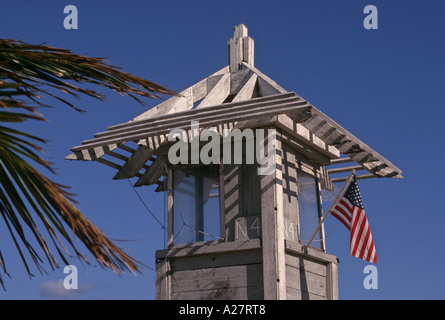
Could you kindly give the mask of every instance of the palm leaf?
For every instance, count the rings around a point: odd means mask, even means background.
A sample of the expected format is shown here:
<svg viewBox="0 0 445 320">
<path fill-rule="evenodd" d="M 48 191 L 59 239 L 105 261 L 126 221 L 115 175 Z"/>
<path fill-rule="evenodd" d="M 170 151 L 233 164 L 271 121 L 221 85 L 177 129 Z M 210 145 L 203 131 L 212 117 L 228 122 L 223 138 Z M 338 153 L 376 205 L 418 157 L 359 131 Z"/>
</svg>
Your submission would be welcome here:
<svg viewBox="0 0 445 320">
<path fill-rule="evenodd" d="M 53 269 L 59 267 L 59 259 L 66 265 L 70 257 L 76 257 L 89 264 L 75 242 L 75 238 L 79 239 L 96 260 L 101 267 L 111 269 L 118 274 L 125 271 L 140 272 L 142 264 L 128 255 L 118 247 L 84 216 L 74 205 L 73 195 L 67 191 L 67 187 L 54 182 L 36 169 L 32 163 L 54 173 L 50 164 L 41 157 L 42 145 L 46 140 L 8 126 L 0 125 L 0 215 L 22 260 L 28 274 L 32 276 L 29 258 L 40 272 L 45 272 L 43 267 L 46 262 Z M 130 97 L 143 104 L 139 97 L 152 98 L 160 98 L 160 94 L 176 95 L 175 93 L 155 83 L 126 73 L 111 65 L 102 58 L 95 58 L 74 54 L 68 50 L 41 45 L 31 45 L 20 41 L 0 39 L 0 123 L 9 124 L 17 124 L 28 120 L 47 121 L 36 109 L 44 105 L 38 101 L 41 95 L 47 95 L 79 111 L 84 111 L 53 93 L 54 89 L 68 94 L 77 99 L 84 95 L 103 100 L 105 95 L 93 90 L 84 88 L 80 85 L 87 83 L 104 87 Z M 3 256 L 0 249 L 0 267 L 3 273 L 9 276 Z M 4 287 L 4 280 L 0 273 L 0 284 Z M 45 230 L 47 235 L 42 234 L 41 230 Z M 40 254 L 35 247 L 40 248 Z"/>
</svg>

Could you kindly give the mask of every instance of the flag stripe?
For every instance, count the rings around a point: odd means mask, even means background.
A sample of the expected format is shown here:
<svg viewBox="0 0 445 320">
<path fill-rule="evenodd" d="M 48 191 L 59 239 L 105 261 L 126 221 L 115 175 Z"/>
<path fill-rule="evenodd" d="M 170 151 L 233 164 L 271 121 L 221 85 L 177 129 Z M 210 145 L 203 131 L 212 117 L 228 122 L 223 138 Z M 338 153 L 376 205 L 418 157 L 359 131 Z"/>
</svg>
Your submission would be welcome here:
<svg viewBox="0 0 445 320">
<path fill-rule="evenodd" d="M 365 225 L 366 221 L 361 213 L 360 209 L 356 208 L 355 207 L 354 214 L 355 215 L 353 215 L 355 219 L 353 227 L 351 231 L 352 238 L 351 239 L 351 247 L 353 247 L 353 256 L 356 256 L 357 251 L 362 244 L 363 240 L 362 241 L 363 232 Z"/>
<path fill-rule="evenodd" d="M 355 176 L 347 188 L 343 196 L 331 211 L 332 215 L 338 219 L 350 232 L 350 254 L 355 257 L 375 263 L 377 262 L 377 257 L 375 248 L 367 217 L 363 205 Z"/>
<path fill-rule="evenodd" d="M 370 237 L 370 231 L 366 222 L 365 235 L 363 241 L 361 245 L 361 249 L 360 252 L 359 257 L 366 257 L 368 252 L 370 248 L 370 243 L 368 242 Z"/>
<path fill-rule="evenodd" d="M 349 201 L 345 199 L 342 199 L 337 205 L 332 212 L 333 215 L 338 219 L 350 230 L 351 226 L 352 215 L 351 213 L 352 209 L 352 205 L 350 205 Z"/>
</svg>

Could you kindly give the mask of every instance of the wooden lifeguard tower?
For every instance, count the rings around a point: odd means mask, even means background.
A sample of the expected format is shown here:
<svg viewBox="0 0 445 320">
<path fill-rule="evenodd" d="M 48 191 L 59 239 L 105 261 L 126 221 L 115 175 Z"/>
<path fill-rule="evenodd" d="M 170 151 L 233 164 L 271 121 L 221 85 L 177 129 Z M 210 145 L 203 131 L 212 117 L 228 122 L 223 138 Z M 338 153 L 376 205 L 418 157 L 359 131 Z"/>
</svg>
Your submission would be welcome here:
<svg viewBox="0 0 445 320">
<path fill-rule="evenodd" d="M 156 251 L 156 299 L 338 299 L 337 258 L 326 252 L 323 225 L 311 247 L 303 246 L 317 226 L 322 215 L 321 189 L 332 189 L 333 183 L 345 181 L 346 177 L 341 175 L 353 170 L 367 172 L 357 175 L 357 179 L 389 177 L 401 178 L 401 170 L 294 92 L 289 92 L 254 67 L 254 40 L 248 36 L 247 28 L 242 24 L 234 27 L 234 37 L 229 40 L 229 65 L 128 122 L 112 126 L 74 148 L 66 159 L 96 161 L 118 170 L 113 179 L 139 178 L 134 186 L 158 185 L 156 192 L 168 192 L 168 248 Z M 259 174 L 260 163 L 248 163 L 249 153 L 246 149 L 223 160 L 223 155 L 211 153 L 216 162 L 205 163 L 192 151 L 200 152 L 206 147 L 202 140 L 193 146 L 193 138 L 206 131 L 219 138 L 236 129 L 253 132 L 257 129 L 274 130 L 275 136 L 272 141 L 267 134 L 261 143 L 255 135 L 256 152 L 270 153 L 270 143 L 274 143 L 273 165 L 269 174 Z M 186 133 L 187 163 L 171 163 L 171 152 L 180 139 L 181 133 Z M 241 140 L 246 146 L 251 138 L 246 135 Z M 171 139 L 173 130 L 178 134 Z"/>
</svg>

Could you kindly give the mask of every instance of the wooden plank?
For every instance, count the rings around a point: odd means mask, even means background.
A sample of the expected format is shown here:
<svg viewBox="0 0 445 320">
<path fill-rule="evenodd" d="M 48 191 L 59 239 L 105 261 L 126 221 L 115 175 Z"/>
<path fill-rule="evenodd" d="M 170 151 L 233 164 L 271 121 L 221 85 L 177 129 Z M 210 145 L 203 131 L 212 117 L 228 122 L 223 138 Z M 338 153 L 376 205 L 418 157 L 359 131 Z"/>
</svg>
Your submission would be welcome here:
<svg viewBox="0 0 445 320">
<path fill-rule="evenodd" d="M 225 74 L 212 89 L 198 106 L 196 107 L 197 109 L 222 104 L 226 98 L 227 98 L 230 93 L 230 74 Z"/>
<path fill-rule="evenodd" d="M 288 286 L 287 290 L 287 294 L 288 300 L 324 300 L 328 299 L 324 296 L 322 296 L 312 293 L 311 293 L 293 288 Z"/>
<path fill-rule="evenodd" d="M 380 176 L 383 175 L 391 174 L 391 171 L 388 165 L 382 161 L 378 160 L 380 161 L 375 161 L 363 163 L 363 167 L 364 167 L 370 172 Z"/>
<path fill-rule="evenodd" d="M 166 165 L 165 160 L 161 158 L 157 158 L 142 175 L 140 179 L 138 179 L 134 185 L 135 187 L 139 187 L 145 185 L 152 185 L 158 182 L 158 181 L 166 171 Z"/>
<path fill-rule="evenodd" d="M 361 165 L 357 165 L 359 166 L 354 166 L 344 167 L 338 168 L 328 169 L 328 174 L 335 174 L 340 173 L 349 172 L 353 170 L 357 170 L 355 171 L 361 170 L 365 170 L 365 168 Z"/>
<path fill-rule="evenodd" d="M 118 144 L 118 148 L 127 152 L 131 154 L 134 154 L 136 150 L 124 144 Z"/>
<path fill-rule="evenodd" d="M 100 163 L 104 164 L 115 169 L 120 170 L 122 166 L 116 164 L 110 161 L 105 159 L 100 158 L 95 160 L 96 161 Z"/>
<path fill-rule="evenodd" d="M 138 116 L 133 119 L 133 121 L 136 121 L 149 118 L 160 115 L 172 113 L 174 109 L 175 110 L 185 110 L 193 108 L 193 94 L 192 96 L 193 88 L 187 88 L 179 93 L 179 95 L 170 98 Z M 201 84 L 199 82 L 197 85 Z"/>
<path fill-rule="evenodd" d="M 251 70 L 247 69 L 242 69 L 234 73 L 230 73 L 231 77 L 230 84 L 230 95 L 234 96 L 235 95 L 241 90 L 250 78 L 251 77 L 253 73 Z M 234 102 L 233 99 L 232 102 Z"/>
<path fill-rule="evenodd" d="M 125 131 L 117 133 L 111 131 L 107 136 L 82 142 L 84 145 L 72 148 L 72 152 L 112 143 L 120 143 L 132 140 L 136 140 L 151 136 L 167 134 L 175 128 L 185 128 L 190 127 L 190 120 L 200 121 L 200 128 L 215 126 L 222 123 L 236 121 L 251 119 L 258 117 L 282 113 L 293 112 L 299 112 L 303 113 L 308 111 L 311 106 L 304 101 L 298 100 L 288 102 L 274 103 L 276 101 L 266 101 L 253 108 L 243 105 L 239 107 L 233 107 L 228 104 L 223 106 L 223 109 L 219 108 L 218 112 L 211 112 L 212 116 L 206 113 L 200 114 L 193 114 L 195 118 L 188 119 L 188 117 L 175 117 L 163 125 L 151 125 L 139 126 L 135 128 L 127 128 Z M 225 112 L 224 111 L 225 107 L 231 108 Z"/>
<path fill-rule="evenodd" d="M 206 290 L 187 292 L 176 292 L 172 294 L 172 299 L 177 300 L 261 300 L 262 296 L 263 288 L 259 286 L 257 287 L 245 287 L 231 288 L 229 287 L 210 290 Z"/>
<path fill-rule="evenodd" d="M 380 161 L 385 164 L 385 168 L 381 172 L 373 170 L 372 172 L 380 176 L 402 178 L 402 171 L 395 166 L 388 160 L 376 152 L 367 145 L 334 121 L 325 115 L 319 110 L 314 108 L 312 117 L 307 122 L 301 123 L 312 132 L 326 130 L 322 128 L 327 125 L 334 127 L 339 134 L 344 136 L 345 138 L 341 140 L 337 148 L 343 153 L 347 155 L 352 159 L 365 166 L 361 159 L 363 159 L 363 151 L 367 152 Z M 360 158 L 353 158 L 360 151 Z"/>
<path fill-rule="evenodd" d="M 338 289 L 338 265 L 335 263 L 331 263 L 327 265 L 327 280 L 326 278 L 327 286 L 327 299 L 330 300 L 338 300 L 339 296 Z"/>
<path fill-rule="evenodd" d="M 192 269 L 190 270 L 174 271 L 172 275 L 172 293 L 181 292 L 188 292 L 226 288 L 254 287 L 258 287 L 262 286 L 262 264 L 250 264 L 248 265 L 240 265 L 214 268 Z"/>
<path fill-rule="evenodd" d="M 123 161 L 125 162 L 129 160 L 129 158 L 116 152 L 110 151 L 112 152 L 107 153 L 107 155 Z"/>
<path fill-rule="evenodd" d="M 275 95 L 276 94 L 282 93 L 286 93 L 287 91 L 276 83 L 276 82 L 264 74 L 259 70 L 252 65 L 251 65 L 246 62 L 242 62 L 242 64 L 243 68 L 247 68 L 253 71 L 258 77 L 258 81 L 259 89 L 261 96 Z"/>
<path fill-rule="evenodd" d="M 237 38 L 239 39 L 230 38 L 228 42 L 229 52 L 229 62 L 230 72 L 232 73 L 238 71 L 240 67 L 242 59 L 243 51 L 242 43 L 242 39 Z"/>
<path fill-rule="evenodd" d="M 171 299 L 171 292 L 170 269 L 170 264 L 168 260 L 164 259 L 156 260 L 155 267 L 155 300 L 167 300 Z"/>
<path fill-rule="evenodd" d="M 234 128 L 242 130 L 246 128 L 257 128 L 276 124 L 278 117 L 277 115 L 270 115 L 268 116 L 262 116 L 246 120 L 237 121 L 235 126 L 234 127 Z"/>
<path fill-rule="evenodd" d="M 261 216 L 245 216 L 235 219 L 235 241 L 244 241 L 253 239 L 257 239 L 261 237 Z"/>
<path fill-rule="evenodd" d="M 334 187 L 329 175 L 328 175 L 327 171 L 326 166 L 321 166 L 320 171 L 321 171 L 320 174 L 319 180 L 320 178 L 321 187 L 325 190 L 334 191 Z"/>
<path fill-rule="evenodd" d="M 261 204 L 260 177 L 258 174 L 258 164 L 242 164 L 241 167 L 241 179 L 240 179 L 242 187 L 241 190 L 242 196 L 241 198 L 243 211 L 240 213 L 240 217 L 249 217 L 248 223 L 249 234 L 251 230 L 252 232 L 257 234 L 256 238 L 261 237 L 261 229 Z M 243 163 L 246 163 L 246 148 L 247 147 L 243 146 Z M 251 216 L 255 219 L 250 219 Z M 255 218 L 259 218 L 258 220 Z"/>
<path fill-rule="evenodd" d="M 168 191 L 167 198 L 167 248 L 171 248 L 173 246 L 174 242 L 174 218 L 173 220 L 174 214 L 174 208 L 173 185 L 173 170 L 170 168 L 168 168 L 167 175 L 167 187 Z M 167 256 L 168 250 L 167 249 L 165 256 L 163 257 Z"/>
<path fill-rule="evenodd" d="M 319 261 L 314 260 L 304 256 L 300 255 L 293 254 L 293 253 L 288 251 L 285 256 L 286 266 L 289 266 L 300 269 L 304 269 L 306 272 L 317 275 L 323 277 L 327 277 L 327 270 L 326 268 L 327 264 Z"/>
<path fill-rule="evenodd" d="M 366 174 L 362 175 L 357 175 L 356 178 L 358 180 L 368 179 L 373 178 L 377 178 L 379 177 L 374 174 Z M 332 183 L 338 183 L 345 182 L 347 179 L 347 177 L 339 177 L 337 178 L 331 178 Z"/>
<path fill-rule="evenodd" d="M 305 257 L 309 259 L 315 260 L 325 264 L 334 263 L 338 263 L 337 257 L 335 256 L 310 247 L 307 247 L 297 242 L 291 241 L 286 240 L 285 242 L 286 252 L 290 252 L 295 255 Z"/>
<path fill-rule="evenodd" d="M 247 36 L 248 34 L 248 29 L 244 24 L 240 24 L 236 26 L 234 26 L 234 38 L 236 39 L 241 38 L 241 39 Z"/>
<path fill-rule="evenodd" d="M 252 74 L 252 75 L 246 83 L 241 89 L 231 102 L 236 102 L 250 99 L 253 97 L 255 88 L 256 88 L 257 78 L 258 78 L 256 74 Z"/>
<path fill-rule="evenodd" d="M 284 225 L 283 206 L 282 173 L 280 169 L 282 166 L 282 160 L 279 152 L 275 153 L 275 168 L 272 174 L 264 175 L 260 177 L 261 181 L 261 209 L 262 231 L 263 272 L 264 290 L 264 299 L 269 300 L 286 300 L 286 294 L 285 258 L 284 239 Z M 275 140 L 276 150 L 282 150 L 280 136 L 278 132 Z M 268 140 L 264 147 L 265 151 L 267 155 L 267 144 L 273 142 Z"/>
<path fill-rule="evenodd" d="M 326 298 L 327 296 L 327 289 L 326 276 L 323 276 L 309 272 L 303 268 L 300 268 L 292 266 L 286 266 L 287 288 L 291 288 L 301 290 L 304 297 L 304 293 L 311 293 Z"/>
<path fill-rule="evenodd" d="M 116 174 L 112 179 L 125 179 L 133 177 L 143 168 L 146 163 L 151 157 L 153 155 L 153 151 L 145 147 L 141 146 L 136 149 L 136 150 L 132 156 L 128 160 Z"/>
<path fill-rule="evenodd" d="M 191 255 L 206 255 L 228 253 L 234 253 L 234 251 L 259 251 L 261 247 L 261 242 L 257 239 L 253 239 L 255 240 L 232 242 L 224 242 L 217 240 L 213 241 L 199 242 L 183 244 L 179 244 L 166 250 L 158 250 L 156 253 L 156 259 L 167 258 L 180 258 L 187 257 Z"/>
<path fill-rule="evenodd" d="M 330 158 L 340 158 L 340 151 L 336 148 L 327 144 L 322 140 L 307 129 L 301 124 L 294 121 L 288 116 L 284 114 L 279 114 L 277 120 L 277 125 L 281 128 L 287 132 L 292 134 L 296 138 L 306 143 L 316 150 L 329 157 Z"/>
<path fill-rule="evenodd" d="M 240 265 L 253 264 L 257 264 L 262 262 L 261 250 L 257 249 L 255 250 L 236 250 L 232 252 L 227 252 L 197 255 L 191 255 L 172 259 L 171 269 L 175 272 L 182 270 L 192 270 L 207 268 L 217 268 Z"/>
<path fill-rule="evenodd" d="M 354 161 L 352 159 L 348 157 L 343 157 L 345 158 L 333 159 L 331 160 L 331 164 L 342 164 L 352 162 Z"/>
<path fill-rule="evenodd" d="M 297 139 L 292 135 L 286 132 L 282 132 L 282 142 L 296 150 L 296 154 L 298 154 L 306 159 L 322 165 L 328 165 L 330 162 L 330 158 L 316 150 L 306 143 L 304 143 Z"/>
<path fill-rule="evenodd" d="M 283 167 L 282 171 L 283 177 L 282 183 L 283 191 L 283 201 L 284 223 L 284 238 L 290 240 L 298 241 L 299 238 L 297 225 L 299 225 L 298 209 L 297 190 L 296 178 L 297 178 L 295 150 L 283 144 L 283 156 L 282 161 Z"/>
<path fill-rule="evenodd" d="M 241 24 L 234 27 L 234 34 L 233 38 L 230 38 L 228 42 L 229 52 L 229 69 L 231 73 L 238 71 L 240 67 L 243 60 L 244 47 L 243 46 L 243 38 L 247 37 L 247 29 L 245 25 Z"/>
<path fill-rule="evenodd" d="M 208 92 L 211 88 L 208 88 L 208 84 L 214 83 L 214 79 L 218 79 L 224 74 L 228 73 L 229 69 L 225 67 L 206 78 L 189 87 L 182 91 L 176 96 L 172 97 L 149 110 L 136 117 L 130 122 L 143 120 L 148 119 L 159 116 L 192 109 L 194 103 L 202 99 L 206 96 Z"/>
<path fill-rule="evenodd" d="M 231 107 L 235 108 L 242 107 L 250 108 L 254 106 L 259 104 L 263 105 L 269 103 L 274 103 L 279 100 L 282 102 L 288 102 L 288 100 L 303 100 L 293 92 L 287 92 L 287 93 L 264 97 L 255 98 L 250 101 L 245 101 L 233 103 L 211 107 L 204 109 L 199 110 L 195 109 L 191 110 L 178 112 L 173 115 L 160 115 L 149 119 L 145 119 L 137 121 L 128 122 L 111 126 L 107 128 L 107 131 L 99 133 L 94 136 L 107 135 L 111 132 L 121 132 L 126 130 L 129 128 L 133 128 L 136 126 L 143 126 L 152 124 L 156 124 L 158 125 L 175 118 L 191 117 L 193 118 L 197 116 L 197 114 L 205 114 L 212 113 L 219 110 L 223 107 Z"/>
<path fill-rule="evenodd" d="M 323 205 L 322 189 L 321 178 L 317 177 L 321 174 L 321 170 L 317 170 L 316 187 L 317 194 L 318 208 L 318 219 L 320 222 L 323 217 L 323 210 L 322 203 Z M 325 231 L 325 227 L 324 223 L 322 223 L 319 232 L 321 241 L 320 245 L 320 249 L 325 252 L 326 252 L 326 244 Z"/>
<path fill-rule="evenodd" d="M 251 37 L 247 36 L 243 38 L 243 61 L 252 66 L 254 66 L 254 41 Z"/>
</svg>

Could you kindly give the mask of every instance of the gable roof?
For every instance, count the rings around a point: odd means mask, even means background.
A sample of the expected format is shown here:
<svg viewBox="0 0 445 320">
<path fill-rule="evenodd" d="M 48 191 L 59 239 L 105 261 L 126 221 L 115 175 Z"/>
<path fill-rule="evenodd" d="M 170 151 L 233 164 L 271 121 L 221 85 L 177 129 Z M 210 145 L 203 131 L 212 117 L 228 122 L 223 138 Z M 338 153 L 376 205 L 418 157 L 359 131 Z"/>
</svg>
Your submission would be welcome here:
<svg viewBox="0 0 445 320">
<path fill-rule="evenodd" d="M 323 165 L 357 162 L 355 166 L 329 169 L 328 173 L 334 174 L 356 170 L 365 170 L 369 172 L 356 178 L 387 177 L 401 178 L 401 170 L 345 129 L 295 93 L 288 92 L 253 66 L 253 39 L 248 36 L 244 25 L 235 26 L 234 38 L 229 40 L 229 65 L 179 93 L 180 94 L 165 101 L 128 122 L 109 127 L 106 131 L 97 133 L 93 139 L 83 141 L 81 145 L 72 148 L 73 153 L 65 158 L 71 160 L 96 161 L 114 168 L 118 171 L 113 179 L 139 178 L 136 186 L 158 183 L 164 171 L 164 159 L 155 156 L 161 147 L 168 144 L 167 135 L 172 129 L 179 128 L 190 130 L 191 119 L 199 121 L 200 128 L 215 127 L 221 134 L 224 127 L 243 128 L 268 124 L 274 124 L 323 155 L 328 159 Z M 333 183 L 343 181 L 346 177 L 332 178 Z"/>
</svg>

